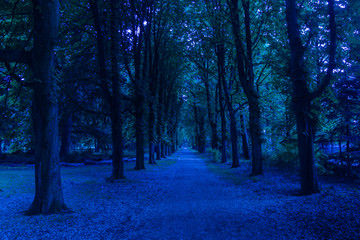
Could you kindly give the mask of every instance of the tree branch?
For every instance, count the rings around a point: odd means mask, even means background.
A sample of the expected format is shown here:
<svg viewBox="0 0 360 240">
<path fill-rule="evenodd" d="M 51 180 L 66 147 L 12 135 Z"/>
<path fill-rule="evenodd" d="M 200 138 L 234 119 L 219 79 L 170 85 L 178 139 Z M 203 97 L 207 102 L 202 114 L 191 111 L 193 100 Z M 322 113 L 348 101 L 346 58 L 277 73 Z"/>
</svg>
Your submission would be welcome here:
<svg viewBox="0 0 360 240">
<path fill-rule="evenodd" d="M 336 44 L 336 26 L 335 17 L 334 4 L 334 0 L 328 0 L 329 21 L 330 37 L 329 58 L 329 62 L 326 74 L 323 80 L 320 84 L 318 88 L 311 93 L 310 98 L 311 100 L 319 96 L 326 88 L 329 85 L 335 65 Z"/>
</svg>

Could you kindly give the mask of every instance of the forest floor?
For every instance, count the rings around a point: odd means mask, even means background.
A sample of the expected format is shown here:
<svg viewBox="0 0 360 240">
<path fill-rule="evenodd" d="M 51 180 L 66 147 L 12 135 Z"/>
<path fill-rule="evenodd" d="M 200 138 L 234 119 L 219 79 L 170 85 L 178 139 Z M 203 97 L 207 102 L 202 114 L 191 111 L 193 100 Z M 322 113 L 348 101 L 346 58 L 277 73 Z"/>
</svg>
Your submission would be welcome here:
<svg viewBox="0 0 360 240">
<path fill-rule="evenodd" d="M 134 163 L 126 162 L 126 179 L 112 183 L 105 181 L 111 172 L 111 166 L 96 166 L 62 167 L 62 176 L 65 202 L 75 212 L 65 214 L 25 216 L 21 213 L 30 206 L 34 194 L 33 167 L 22 166 L 16 167 L 0 166 L 0 239 L 216 239 L 360 239 L 360 189 L 358 185 L 337 182 L 321 181 L 322 193 L 309 196 L 295 196 L 300 185 L 296 176 L 269 168 L 263 176 L 249 177 L 250 167 L 248 163 L 243 163 L 240 168 L 232 169 L 227 165 L 210 162 L 206 157 L 191 150 L 183 149 L 154 166 L 146 165 L 147 170 L 143 171 L 132 170 Z"/>
</svg>

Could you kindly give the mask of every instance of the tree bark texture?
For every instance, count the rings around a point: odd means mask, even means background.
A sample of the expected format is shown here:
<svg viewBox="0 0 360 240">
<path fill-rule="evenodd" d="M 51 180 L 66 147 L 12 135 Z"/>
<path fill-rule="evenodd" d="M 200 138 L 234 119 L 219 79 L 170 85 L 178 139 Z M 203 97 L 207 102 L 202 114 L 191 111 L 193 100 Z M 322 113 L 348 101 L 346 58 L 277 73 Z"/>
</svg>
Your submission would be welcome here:
<svg viewBox="0 0 360 240">
<path fill-rule="evenodd" d="M 298 146 L 300 165 L 301 192 L 306 195 L 319 192 L 319 188 L 314 157 L 313 141 L 314 135 L 313 122 L 311 118 L 312 108 L 311 102 L 314 98 L 319 96 L 324 90 L 329 83 L 335 63 L 336 33 L 334 6 L 334 0 L 329 0 L 328 3 L 329 13 L 330 43 L 329 60 L 327 74 L 317 89 L 312 92 L 311 93 L 307 85 L 307 77 L 304 59 L 305 48 L 302 42 L 297 17 L 297 9 L 295 0 L 286 0 L 286 17 L 291 54 L 290 67 L 290 75 L 293 86 L 293 98 L 292 98 L 296 121 L 298 140 Z"/>
<path fill-rule="evenodd" d="M 123 156 L 122 122 L 121 115 L 121 96 L 120 83 L 121 79 L 119 74 L 118 63 L 119 49 L 117 45 L 119 41 L 118 31 L 116 26 L 118 20 L 117 16 L 118 6 L 116 1 L 111 1 L 111 46 L 111 84 L 112 90 L 111 92 L 108 86 L 108 76 L 106 68 L 106 60 L 105 51 L 106 47 L 105 40 L 105 34 L 102 28 L 103 25 L 101 21 L 98 4 L 98 0 L 91 0 L 90 4 L 94 20 L 97 37 L 97 50 L 98 72 L 100 83 L 99 83 L 106 100 L 110 107 L 110 115 L 112 131 L 112 143 L 113 147 L 112 164 L 113 169 L 111 179 L 124 179 Z"/>
<path fill-rule="evenodd" d="M 237 126 L 235 116 L 235 111 L 233 107 L 230 99 L 230 95 L 226 81 L 224 76 L 226 75 L 224 74 L 225 68 L 225 52 L 224 45 L 222 44 L 218 44 L 216 53 L 217 55 L 218 62 L 218 66 L 221 70 L 221 75 L 220 75 L 223 92 L 225 96 L 225 102 L 228 109 L 229 116 L 230 120 L 230 136 L 232 148 L 232 167 L 234 168 L 239 167 L 239 158 L 238 145 Z"/>
<path fill-rule="evenodd" d="M 210 87 L 207 79 L 204 80 L 206 93 L 207 104 L 208 116 L 209 124 L 211 128 L 211 143 L 212 149 L 219 149 L 218 142 L 219 144 L 219 139 L 217 129 L 216 113 L 213 111 L 211 101 Z"/>
<path fill-rule="evenodd" d="M 218 81 L 219 91 L 219 101 L 220 109 L 221 127 L 221 149 L 220 147 L 221 153 L 221 162 L 223 163 L 227 162 L 226 145 L 226 138 L 227 140 L 226 131 L 226 122 L 225 109 L 223 97 L 222 86 L 220 76 Z"/>
<path fill-rule="evenodd" d="M 113 149 L 112 158 L 112 179 L 125 179 L 124 173 L 123 152 L 124 145 L 123 144 L 122 126 L 121 107 L 121 94 L 120 83 L 124 81 L 122 76 L 120 76 L 119 65 L 119 57 L 120 53 L 118 43 L 119 45 L 119 38 L 120 40 L 118 28 L 119 21 L 118 16 L 120 15 L 119 10 L 119 2 L 116 0 L 111 0 L 111 66 L 111 72 L 112 94 L 110 106 L 111 106 L 112 140 Z"/>
<path fill-rule="evenodd" d="M 239 79 L 249 103 L 249 112 L 250 116 L 249 127 L 252 146 L 252 175 L 258 175 L 263 173 L 262 153 L 261 144 L 261 130 L 260 119 L 261 115 L 258 94 L 254 85 L 254 78 L 252 58 L 252 44 L 250 24 L 250 15 L 249 11 L 250 1 L 246 0 L 242 0 L 245 15 L 246 51 L 244 47 L 240 32 L 240 24 L 239 13 L 238 0 L 230 0 L 230 12 L 233 34 L 235 39 L 236 57 Z"/>
<path fill-rule="evenodd" d="M 135 101 L 135 127 L 136 147 L 136 163 L 135 170 L 140 170 L 145 169 L 144 154 L 144 146 L 145 142 L 144 133 L 145 135 L 144 128 L 145 128 L 144 123 L 144 103 L 145 101 L 143 96 L 142 95 L 138 95 Z"/>
<path fill-rule="evenodd" d="M 30 67 L 37 82 L 34 87 L 33 108 L 33 121 L 35 145 L 35 195 L 34 200 L 30 208 L 25 214 L 46 214 L 62 212 L 67 210 L 63 197 L 59 160 L 58 123 L 58 115 L 57 92 L 56 80 L 52 77 L 54 65 L 54 49 L 58 33 L 59 15 L 59 1 L 33 0 L 33 6 L 34 28 L 34 45 L 31 51 L 31 58 Z"/>
</svg>

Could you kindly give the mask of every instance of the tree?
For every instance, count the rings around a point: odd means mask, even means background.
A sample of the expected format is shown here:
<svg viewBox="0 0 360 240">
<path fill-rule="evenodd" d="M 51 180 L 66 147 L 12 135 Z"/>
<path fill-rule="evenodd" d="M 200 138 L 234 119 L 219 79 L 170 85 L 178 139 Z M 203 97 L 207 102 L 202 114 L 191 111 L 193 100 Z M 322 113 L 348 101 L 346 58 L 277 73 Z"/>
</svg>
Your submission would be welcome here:
<svg viewBox="0 0 360 240">
<path fill-rule="evenodd" d="M 118 24 L 119 20 L 117 19 L 119 7 L 116 1 L 111 1 L 111 31 L 111 92 L 108 86 L 108 79 L 106 67 L 106 60 L 105 51 L 106 47 L 105 36 L 102 25 L 99 11 L 98 0 L 91 0 L 90 4 L 94 19 L 94 22 L 97 35 L 97 56 L 99 72 L 98 72 L 100 80 L 100 86 L 107 101 L 110 107 L 110 114 L 112 130 L 112 142 L 113 148 L 112 163 L 113 169 L 111 179 L 124 179 L 123 154 L 122 119 L 121 118 L 121 96 L 120 83 L 121 79 L 118 66 L 119 62 L 118 58 L 120 53 L 118 45 L 119 41 Z"/>
<path fill-rule="evenodd" d="M 330 82 L 335 63 L 336 37 L 336 31 L 334 5 L 334 0 L 328 0 L 329 22 L 330 35 L 329 54 L 328 65 L 325 77 L 315 90 L 311 91 L 310 92 L 308 84 L 309 76 L 307 75 L 304 56 L 306 48 L 302 41 L 298 20 L 298 15 L 295 0 L 286 0 L 286 16 L 289 42 L 291 51 L 290 70 L 290 75 L 293 86 L 292 100 L 295 113 L 298 139 L 298 146 L 300 165 L 301 189 L 302 194 L 311 194 L 319 192 L 319 188 L 314 160 L 313 139 L 314 141 L 314 130 L 313 121 L 311 117 L 312 107 L 311 102 L 323 92 Z"/>
<path fill-rule="evenodd" d="M 238 0 L 229 1 L 230 14 L 235 45 L 236 51 L 236 62 L 238 70 L 239 79 L 248 101 L 249 107 L 249 114 L 250 132 L 252 147 L 252 175 L 258 175 L 263 173 L 261 138 L 261 130 L 260 120 L 261 116 L 259 98 L 259 94 L 257 91 L 255 84 L 255 79 L 253 67 L 253 44 L 250 21 L 251 20 L 250 13 L 250 1 L 246 0 L 242 0 L 242 4 L 244 12 L 245 32 L 245 39 L 242 39 L 240 32 L 239 5 Z M 246 49 L 242 42 L 246 41 Z"/>
<path fill-rule="evenodd" d="M 4 49 L 0 51 L 0 60 L 7 62 L 15 62 L 27 64 L 32 71 L 35 80 L 33 84 L 33 121 L 35 145 L 35 195 L 34 200 L 27 214 L 45 214 L 61 212 L 68 210 L 64 202 L 61 181 L 58 146 L 58 124 L 57 85 L 56 80 L 53 76 L 54 62 L 54 49 L 56 42 L 58 32 L 59 16 L 59 1 L 32 0 L 33 14 L 33 47 L 31 51 L 11 50 Z"/>
</svg>

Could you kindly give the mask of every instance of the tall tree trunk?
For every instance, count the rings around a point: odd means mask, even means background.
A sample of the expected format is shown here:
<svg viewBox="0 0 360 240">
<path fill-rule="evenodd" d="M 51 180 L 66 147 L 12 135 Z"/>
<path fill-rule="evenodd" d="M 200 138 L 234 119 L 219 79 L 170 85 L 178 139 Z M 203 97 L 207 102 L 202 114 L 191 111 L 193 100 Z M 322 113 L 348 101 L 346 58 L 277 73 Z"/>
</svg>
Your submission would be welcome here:
<svg viewBox="0 0 360 240">
<path fill-rule="evenodd" d="M 301 40 L 297 21 L 296 4 L 294 0 L 286 0 L 286 11 L 291 51 L 291 76 L 293 83 L 293 100 L 296 121 L 298 140 L 298 146 L 300 165 L 301 189 L 303 194 L 310 194 L 319 192 L 319 188 L 315 169 L 313 145 L 313 131 L 312 122 L 309 116 L 311 109 L 311 104 L 309 96 L 309 91 L 307 86 L 305 68 L 303 59 L 305 50 Z"/>
<path fill-rule="evenodd" d="M 135 104 L 135 127 L 136 147 L 136 163 L 135 170 L 140 170 L 145 169 L 144 156 L 144 146 L 145 142 L 144 135 L 144 97 L 140 95 L 138 95 Z"/>
<path fill-rule="evenodd" d="M 112 179 L 124 179 L 123 148 L 124 148 L 122 131 L 121 104 L 121 91 L 120 87 L 121 77 L 119 71 L 119 55 L 120 53 L 118 43 L 119 45 L 119 33 L 118 29 L 119 19 L 118 20 L 119 12 L 119 4 L 117 0 L 111 0 L 111 66 L 111 70 L 112 96 L 110 106 L 111 106 L 112 140 L 113 149 L 112 158 Z"/>
<path fill-rule="evenodd" d="M 205 122 L 205 118 L 204 113 L 199 110 L 199 149 L 199 153 L 205 153 L 206 149 L 206 137 Z"/>
<path fill-rule="evenodd" d="M 161 160 L 161 146 L 160 142 L 157 142 L 155 146 L 156 160 Z"/>
<path fill-rule="evenodd" d="M 254 84 L 254 78 L 252 58 L 252 44 L 250 24 L 250 15 L 249 11 L 250 5 L 250 1 L 246 0 L 242 0 L 242 3 L 245 15 L 246 47 L 246 55 L 240 32 L 240 22 L 239 15 L 238 0 L 231 0 L 230 5 L 230 13 L 233 33 L 235 40 L 236 56 L 239 79 L 249 103 L 250 121 L 249 127 L 252 146 L 252 175 L 258 175 L 263 173 L 262 153 L 261 144 L 261 135 L 260 114 L 259 97 Z"/>
<path fill-rule="evenodd" d="M 291 52 L 290 68 L 291 76 L 291 80 L 293 84 L 293 103 L 296 120 L 298 140 L 298 146 L 300 165 L 301 191 L 305 195 L 319 192 L 319 188 L 314 158 L 313 142 L 314 134 L 313 123 L 310 116 L 311 110 L 311 101 L 322 93 L 329 84 L 335 64 L 336 36 L 336 32 L 334 6 L 334 0 L 329 0 L 328 5 L 329 11 L 330 45 L 329 62 L 326 75 L 323 80 L 318 86 L 319 86 L 314 92 L 310 92 L 307 85 L 307 78 L 304 60 L 305 47 L 303 46 L 297 19 L 297 9 L 295 0 L 286 0 L 286 17 L 288 30 L 288 34 Z"/>
<path fill-rule="evenodd" d="M 249 127 L 251 139 L 252 147 L 252 174 L 250 175 L 254 176 L 259 175 L 263 173 L 262 148 L 261 139 L 261 127 L 260 122 L 261 114 L 260 109 L 259 100 L 255 93 L 248 96 L 249 108 Z"/>
<path fill-rule="evenodd" d="M 226 81 L 224 71 L 225 73 L 225 52 L 224 45 L 222 44 L 218 44 L 216 54 L 217 54 L 218 62 L 218 68 L 220 68 L 220 74 L 221 82 L 223 90 L 225 97 L 225 102 L 227 106 L 229 114 L 230 122 L 230 131 L 232 150 L 232 167 L 234 168 L 239 167 L 239 158 L 238 145 L 237 126 L 235 116 L 235 111 L 233 107 L 230 99 L 230 95 Z"/>
<path fill-rule="evenodd" d="M 263 173 L 262 147 L 261 134 L 262 136 L 261 122 L 260 124 L 261 115 L 259 97 L 254 84 L 255 83 L 255 79 L 253 67 L 253 47 L 251 34 L 250 11 L 250 0 L 242 0 L 242 3 L 245 15 L 246 46 L 247 50 L 247 55 L 246 62 L 248 78 L 249 83 L 245 91 L 248 100 L 249 106 L 249 127 L 251 139 L 252 147 L 252 175 L 259 175 Z"/>
<path fill-rule="evenodd" d="M 119 50 L 117 44 L 119 41 L 117 26 L 117 16 L 118 6 L 116 2 L 111 2 L 111 45 L 111 73 L 112 94 L 109 89 L 108 84 L 108 75 L 106 69 L 105 42 L 105 38 L 100 17 L 98 5 L 98 0 L 91 0 L 90 4 L 94 20 L 96 32 L 97 32 L 97 58 L 99 70 L 100 86 L 106 101 L 110 106 L 110 114 L 112 130 L 112 140 L 113 148 L 112 165 L 113 169 L 111 179 L 124 179 L 123 156 L 123 145 L 121 117 L 121 101 L 120 78 L 118 66 L 118 62 Z"/>
<path fill-rule="evenodd" d="M 155 143 L 156 145 L 155 138 L 155 111 L 152 104 L 151 106 L 150 104 L 149 109 L 149 147 L 149 164 L 154 164 L 156 163 L 155 158 Z"/>
<path fill-rule="evenodd" d="M 35 145 L 35 195 L 34 200 L 30 208 L 26 213 L 29 214 L 45 214 L 61 212 L 67 209 L 63 199 L 63 195 L 59 162 L 58 123 L 58 112 L 56 84 L 56 80 L 52 77 L 54 64 L 54 46 L 57 38 L 59 18 L 59 2 L 55 0 L 53 1 L 38 0 L 33 2 L 34 32 L 33 31 L 34 41 L 34 46 L 31 52 L 31 61 L 30 66 L 37 82 L 34 87 L 33 110 L 33 121 Z"/>
<path fill-rule="evenodd" d="M 223 96 L 222 85 L 220 77 L 219 79 L 218 85 L 219 87 L 219 101 L 220 109 L 221 127 L 221 162 L 223 163 L 227 162 L 226 147 L 226 138 L 227 140 L 226 131 L 226 120 L 224 103 Z"/>
<path fill-rule="evenodd" d="M 211 129 L 211 134 L 212 132 L 211 143 L 212 149 L 219 149 L 219 148 L 218 144 L 219 140 L 217 129 L 216 113 L 213 111 L 211 101 L 210 91 L 210 87 L 207 79 L 204 80 L 205 86 L 207 103 L 208 117 L 208 118 Z"/>
</svg>

